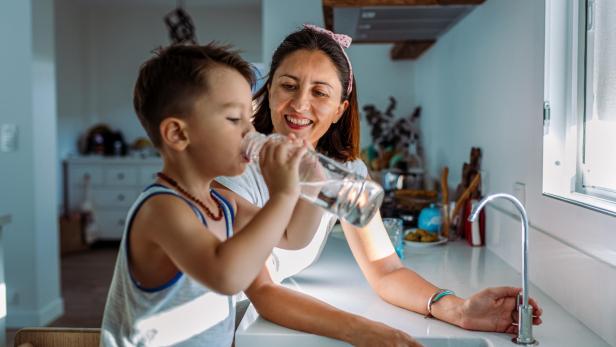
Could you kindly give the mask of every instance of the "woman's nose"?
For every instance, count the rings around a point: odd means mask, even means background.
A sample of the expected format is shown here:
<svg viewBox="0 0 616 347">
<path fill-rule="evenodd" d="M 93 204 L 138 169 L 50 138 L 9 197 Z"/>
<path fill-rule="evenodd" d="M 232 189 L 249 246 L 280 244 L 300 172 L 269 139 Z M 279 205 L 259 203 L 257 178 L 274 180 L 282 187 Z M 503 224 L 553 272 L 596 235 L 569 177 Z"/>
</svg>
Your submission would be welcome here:
<svg viewBox="0 0 616 347">
<path fill-rule="evenodd" d="M 308 110 L 309 108 L 309 96 L 307 92 L 300 90 L 299 92 L 294 94 L 291 104 L 291 106 L 295 111 L 300 112 L 304 112 Z"/>
</svg>

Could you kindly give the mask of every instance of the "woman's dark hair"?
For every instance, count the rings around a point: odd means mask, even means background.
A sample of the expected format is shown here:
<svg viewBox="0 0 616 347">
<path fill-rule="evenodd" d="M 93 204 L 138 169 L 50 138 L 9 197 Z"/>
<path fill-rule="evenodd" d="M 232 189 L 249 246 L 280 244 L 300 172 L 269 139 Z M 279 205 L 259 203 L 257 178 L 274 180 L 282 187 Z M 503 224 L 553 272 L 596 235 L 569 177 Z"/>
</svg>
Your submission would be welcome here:
<svg viewBox="0 0 616 347">
<path fill-rule="evenodd" d="M 342 87 L 343 94 L 341 101 L 348 100 L 349 105 L 338 121 L 330 126 L 328 130 L 319 140 L 316 147 L 318 151 L 328 156 L 344 162 L 356 159 L 359 155 L 359 114 L 355 81 L 350 81 L 349 66 L 340 45 L 329 36 L 311 29 L 305 28 L 287 36 L 274 52 L 267 80 L 264 86 L 255 94 L 254 98 L 257 102 L 257 106 L 253 121 L 256 130 L 262 133 L 269 134 L 273 131 L 269 101 L 269 93 L 268 88 L 271 84 L 275 72 L 286 57 L 298 50 L 319 50 L 328 56 L 336 68 Z M 349 82 L 353 84 L 350 95 L 344 95 L 348 89 Z"/>
</svg>

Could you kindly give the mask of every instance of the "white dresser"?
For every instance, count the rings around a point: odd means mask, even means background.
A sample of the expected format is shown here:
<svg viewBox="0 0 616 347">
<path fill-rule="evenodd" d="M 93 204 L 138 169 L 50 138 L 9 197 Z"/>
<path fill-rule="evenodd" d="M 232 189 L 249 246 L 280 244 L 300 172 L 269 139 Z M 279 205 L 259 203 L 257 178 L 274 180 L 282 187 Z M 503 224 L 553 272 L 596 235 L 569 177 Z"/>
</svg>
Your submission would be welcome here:
<svg viewBox="0 0 616 347">
<path fill-rule="evenodd" d="M 162 159 L 157 157 L 147 158 L 115 157 L 101 157 L 90 156 L 86 157 L 73 157 L 64 161 L 64 203 L 68 208 L 69 213 L 80 212 L 86 196 L 85 187 L 88 178 L 90 182 L 90 200 L 94 215 L 94 225 L 92 229 L 93 235 L 87 235 L 87 239 L 119 240 L 122 236 L 126 215 L 129 208 L 143 189 L 154 181 L 157 172 L 162 169 Z"/>
</svg>

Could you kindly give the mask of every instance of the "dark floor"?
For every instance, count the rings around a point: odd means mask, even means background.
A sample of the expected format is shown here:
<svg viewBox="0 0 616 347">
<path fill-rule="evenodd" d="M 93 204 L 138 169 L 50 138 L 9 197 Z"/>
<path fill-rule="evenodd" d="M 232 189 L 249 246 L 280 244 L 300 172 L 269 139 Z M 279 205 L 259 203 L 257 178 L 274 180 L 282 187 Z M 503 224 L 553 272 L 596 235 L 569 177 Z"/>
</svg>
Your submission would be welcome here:
<svg viewBox="0 0 616 347">
<path fill-rule="evenodd" d="M 100 327 L 108 289 L 114 269 L 119 243 L 97 243 L 88 251 L 66 255 L 61 260 L 61 287 L 64 304 L 64 314 L 48 326 L 65 327 Z M 7 347 L 12 347 L 16 330 L 7 329 Z"/>
</svg>

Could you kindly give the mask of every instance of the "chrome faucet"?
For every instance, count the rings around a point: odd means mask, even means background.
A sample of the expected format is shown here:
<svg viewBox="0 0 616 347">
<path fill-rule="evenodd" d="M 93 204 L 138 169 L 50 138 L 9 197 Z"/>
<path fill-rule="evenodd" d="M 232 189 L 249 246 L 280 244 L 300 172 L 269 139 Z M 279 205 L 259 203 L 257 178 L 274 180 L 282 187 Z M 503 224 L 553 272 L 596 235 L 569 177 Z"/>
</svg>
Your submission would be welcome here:
<svg viewBox="0 0 616 347">
<path fill-rule="evenodd" d="M 532 331 L 532 325 L 533 319 L 532 308 L 528 302 L 529 298 L 528 291 L 528 232 L 529 226 L 527 214 L 522 204 L 518 199 L 511 195 L 503 193 L 496 193 L 488 196 L 482 199 L 473 209 L 468 219 L 470 222 L 474 222 L 477 218 L 482 208 L 491 201 L 498 198 L 503 198 L 511 201 L 520 213 L 522 224 L 522 296 L 518 295 L 517 299 L 518 311 L 518 336 L 511 340 L 517 344 L 526 345 L 534 345 L 538 342 L 533 338 Z"/>
</svg>

